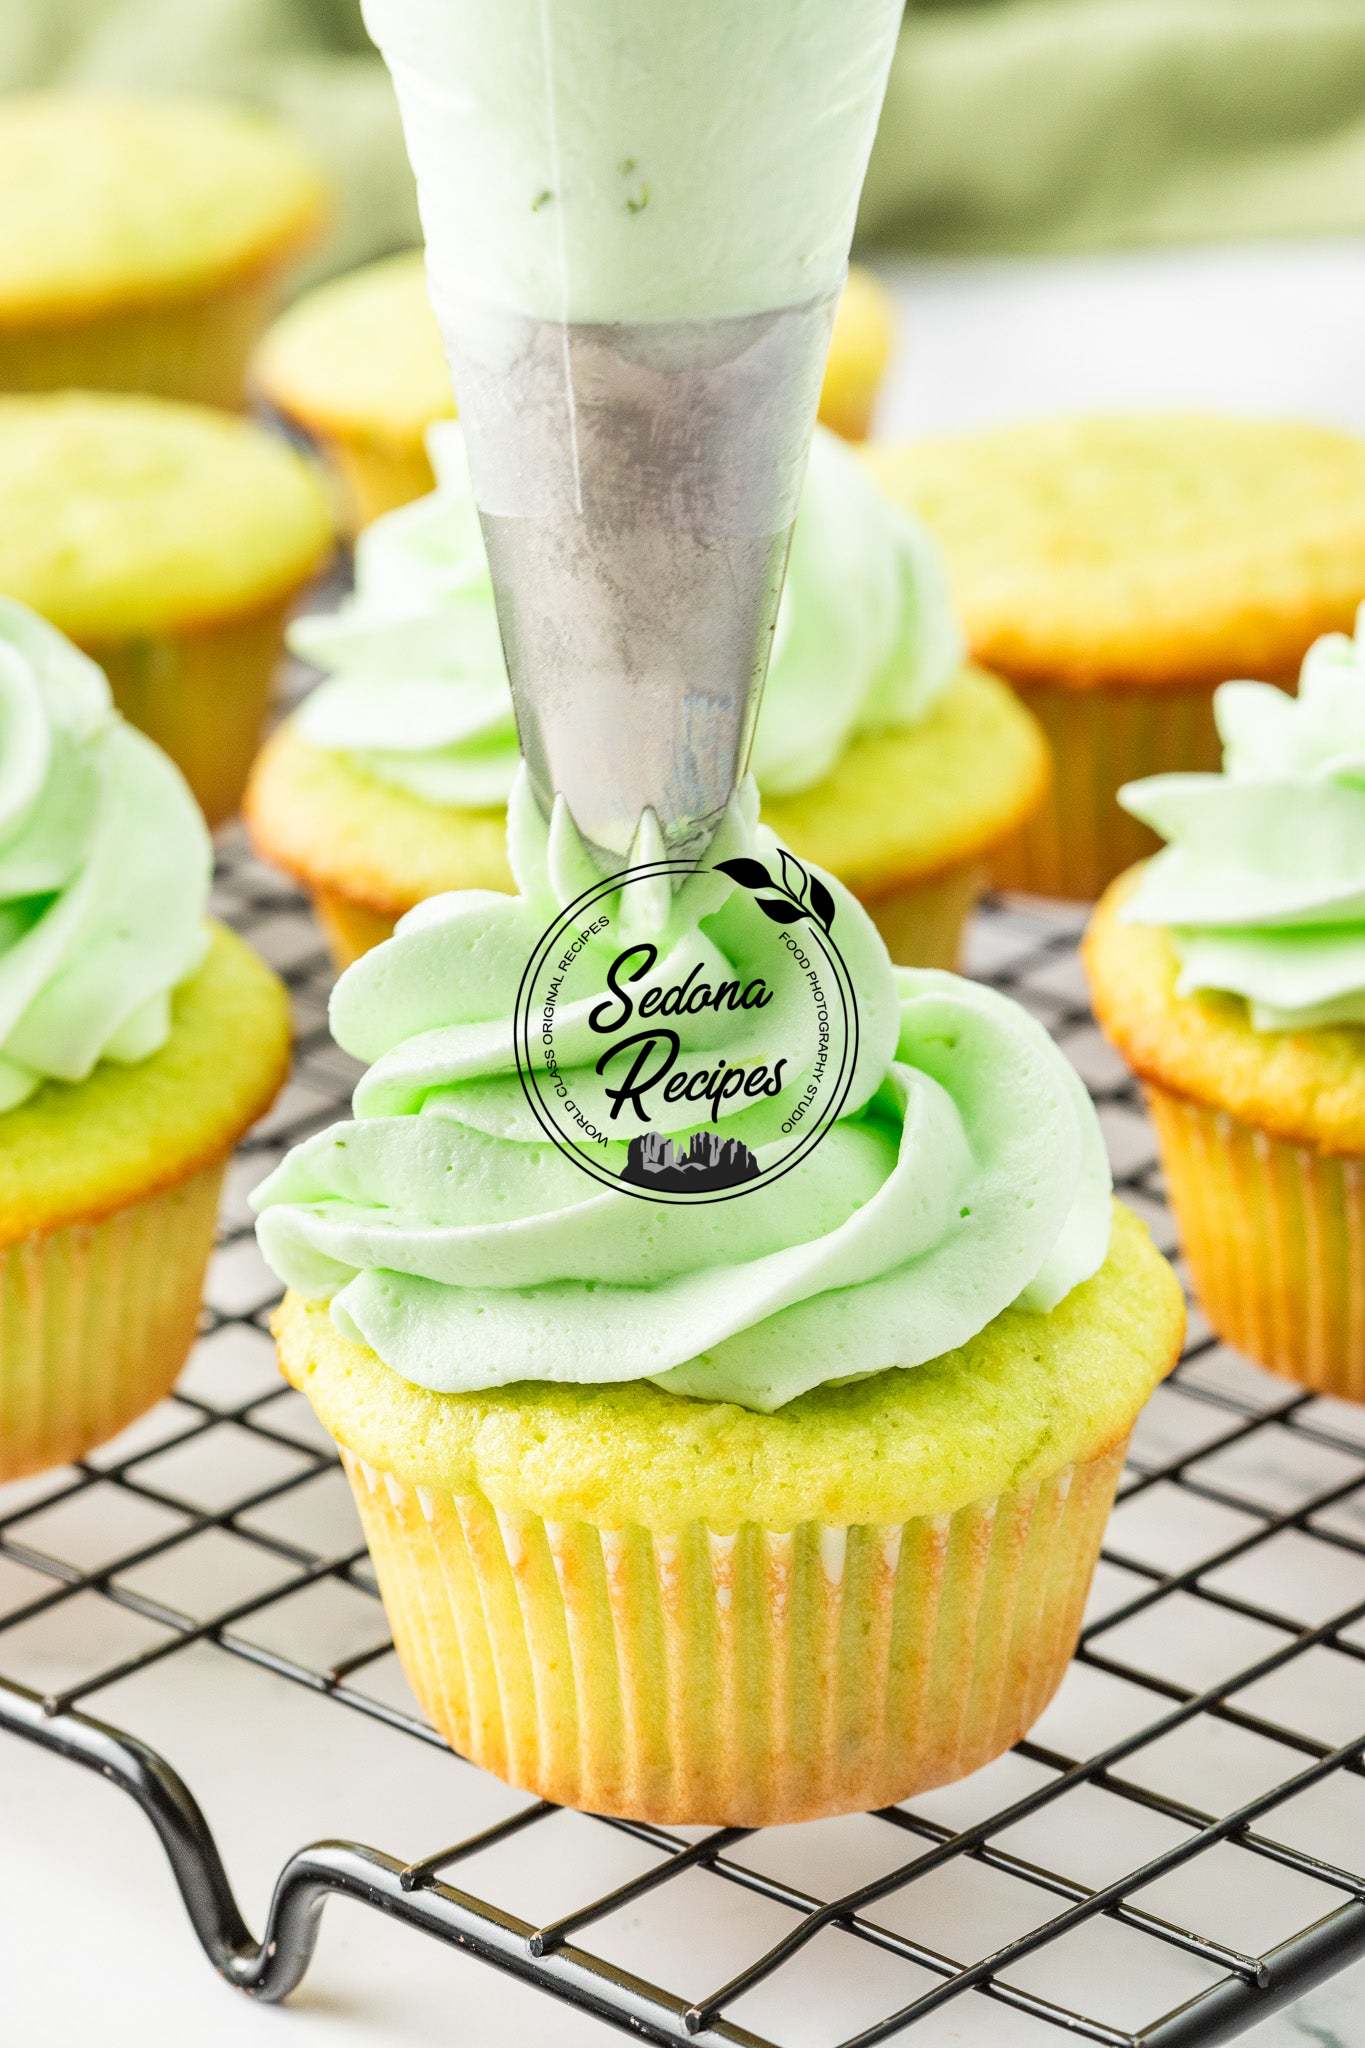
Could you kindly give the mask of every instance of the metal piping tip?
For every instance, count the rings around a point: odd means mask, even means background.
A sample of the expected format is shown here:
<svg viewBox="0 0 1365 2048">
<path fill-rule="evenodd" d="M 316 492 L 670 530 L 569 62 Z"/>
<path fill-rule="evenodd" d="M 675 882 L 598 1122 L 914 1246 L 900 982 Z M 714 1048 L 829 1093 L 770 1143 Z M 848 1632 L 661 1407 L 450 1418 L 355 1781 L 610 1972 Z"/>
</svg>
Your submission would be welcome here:
<svg viewBox="0 0 1365 2048">
<path fill-rule="evenodd" d="M 538 800 L 548 816 L 557 794 L 605 865 L 624 865 L 644 813 L 653 812 L 669 857 L 694 858 L 703 853 L 747 764 L 838 291 L 809 302 L 746 318 L 632 325 L 566 325 L 464 303 L 445 331 L 487 547 L 522 748 Z"/>
</svg>

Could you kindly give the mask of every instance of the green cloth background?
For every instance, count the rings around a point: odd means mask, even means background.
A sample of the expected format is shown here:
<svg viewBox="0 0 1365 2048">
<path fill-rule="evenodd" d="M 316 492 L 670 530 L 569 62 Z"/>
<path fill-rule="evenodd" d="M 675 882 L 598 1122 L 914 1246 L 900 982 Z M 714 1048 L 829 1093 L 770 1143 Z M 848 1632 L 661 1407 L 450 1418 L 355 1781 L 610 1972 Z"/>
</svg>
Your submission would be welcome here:
<svg viewBox="0 0 1365 2048">
<path fill-rule="evenodd" d="M 862 245 L 913 251 L 1091 248 L 1141 242 L 1356 229 L 1365 224 L 1365 0 L 922 0 L 908 15 L 862 211 Z M 389 85 L 361 27 L 357 0 L 0 0 L 0 85 L 74 84 L 232 92 L 272 106 L 298 123 L 328 163 L 343 199 L 324 265 L 338 268 L 417 238 L 416 215 Z"/>
</svg>

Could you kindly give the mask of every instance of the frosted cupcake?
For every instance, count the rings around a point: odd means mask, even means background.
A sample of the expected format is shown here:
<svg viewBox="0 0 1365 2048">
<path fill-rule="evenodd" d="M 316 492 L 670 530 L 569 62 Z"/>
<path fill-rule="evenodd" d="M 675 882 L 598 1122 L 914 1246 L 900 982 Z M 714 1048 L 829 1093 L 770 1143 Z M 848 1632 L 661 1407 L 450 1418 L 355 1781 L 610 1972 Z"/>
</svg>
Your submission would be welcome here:
<svg viewBox="0 0 1365 2048">
<path fill-rule="evenodd" d="M 0 106 L 0 188 L 5 192 L 5 232 L 0 247 L 0 391 L 123 390 L 237 407 L 243 400 L 246 362 L 296 257 L 319 233 L 325 214 L 325 193 L 318 166 L 302 144 L 274 119 L 242 108 L 200 100 L 148 99 L 75 92 L 10 96 Z"/>
<path fill-rule="evenodd" d="M 263 729 L 288 611 L 331 551 L 332 531 L 325 493 L 312 463 L 254 424 L 205 408 L 116 395 L 70 394 L 0 399 L 0 591 L 34 607 L 93 656 L 107 673 L 119 709 L 169 754 L 185 774 L 211 825 L 233 814 Z"/>
<path fill-rule="evenodd" d="M 921 512 L 945 550 L 970 652 L 1013 683 L 1048 735 L 1056 765 L 1051 796 L 991 864 L 995 882 L 1052 896 L 1088 899 L 1159 843 L 1144 821 L 1119 809 L 1115 794 L 1125 780 L 1168 770 L 1213 770 L 1219 758 L 1212 708 L 1214 688 L 1228 675 L 1258 675 L 1291 688 L 1308 645 L 1321 633 L 1348 628 L 1365 591 L 1365 439 L 1314 425 L 1178 414 L 1046 421 L 943 437 L 874 455 L 879 475 L 894 497 Z"/>
<path fill-rule="evenodd" d="M 1195 1284 L 1208 1319 L 1224 1338 L 1264 1365 L 1317 1390 L 1365 1399 L 1365 612 L 1355 637 L 1326 636 L 1308 653 L 1296 699 L 1262 683 L 1234 682 L 1220 688 L 1214 704 L 1225 751 L 1222 775 L 1165 775 L 1124 788 L 1123 805 L 1170 843 L 1154 860 L 1116 883 L 1098 908 L 1085 948 L 1098 1017 L 1141 1078 L 1159 1133 L 1170 1195 Z"/>
<path fill-rule="evenodd" d="M 859 461 L 831 434 L 817 432 L 753 755 L 769 822 L 797 852 L 835 870 L 865 900 L 896 958 L 950 967 L 992 851 L 1042 799 L 1047 757 L 1035 724 L 1002 683 L 962 664 L 961 644 L 936 553 L 921 528 L 882 499 Z M 332 674 L 270 742 L 254 772 L 245 808 L 256 845 L 310 889 L 342 965 L 391 932 L 397 918 L 428 895 L 456 887 L 509 889 L 504 808 L 518 765 L 517 743 L 488 570 L 457 427 L 444 426 L 432 438 L 442 480 L 437 493 L 376 523 L 357 544 L 355 598 L 335 614 L 295 622 L 292 648 Z"/>
<path fill-rule="evenodd" d="M 431 425 L 454 414 L 449 370 L 427 293 L 423 253 L 418 249 L 389 257 L 305 293 L 270 329 L 253 360 L 253 382 L 266 402 L 315 441 L 337 475 L 342 525 L 353 534 L 375 518 L 430 492 L 435 480 L 425 440 Z M 851 268 L 834 326 L 820 406 L 822 420 L 849 439 L 865 437 L 893 345 L 894 321 L 889 295 L 870 271 Z"/>
<path fill-rule="evenodd" d="M 1178 1350 L 1184 1312 L 1173 1277 L 1134 1218 L 1112 1206 L 1103 1143 L 1081 1083 L 1039 1026 L 999 994 L 940 972 L 895 970 L 869 917 L 838 882 L 808 873 L 803 887 L 837 939 L 858 1001 L 858 1036 L 842 1111 L 820 1143 L 778 1177 L 722 1202 L 650 1202 L 591 1176 L 547 1138 L 518 1077 L 511 1022 L 521 976 L 541 932 L 595 872 L 562 806 L 548 829 L 520 780 L 508 813 L 515 895 L 459 894 L 427 902 L 339 981 L 331 1010 L 336 1038 L 369 1065 L 349 1120 L 298 1147 L 259 1191 L 261 1247 L 289 1288 L 275 1325 L 283 1368 L 342 1447 L 403 1664 L 428 1714 L 452 1745 L 517 1784 L 572 1804 L 659 1820 L 757 1824 L 886 1803 L 975 1768 L 1015 1739 L 1043 1707 L 1066 1665 L 1132 1420 Z M 608 1141 L 597 1156 L 611 1177 L 630 1159 L 595 1052 L 621 924 L 656 957 L 633 985 L 644 1017 L 658 987 L 751 983 L 778 944 L 753 878 L 793 875 L 746 787 L 699 874 L 625 905 L 609 895 L 576 957 L 559 1076 Z M 655 1099 L 655 1133 L 680 1141 L 703 1127 L 771 1163 L 812 1070 L 813 1038 L 772 1095 L 727 1097 L 707 1124 L 681 1095 Z M 676 1018 L 682 1076 L 752 1070 L 775 1026 L 736 1007 Z"/>
<path fill-rule="evenodd" d="M 177 770 L 148 740 L 116 715 L 101 671 L 42 620 L 10 600 L 0 600 L 0 1480 L 80 1457 L 165 1395 L 193 1342 L 224 1164 L 238 1138 L 275 1095 L 288 1061 L 288 1011 L 283 986 L 236 937 L 204 920 L 212 859 L 203 819 Z"/>
</svg>

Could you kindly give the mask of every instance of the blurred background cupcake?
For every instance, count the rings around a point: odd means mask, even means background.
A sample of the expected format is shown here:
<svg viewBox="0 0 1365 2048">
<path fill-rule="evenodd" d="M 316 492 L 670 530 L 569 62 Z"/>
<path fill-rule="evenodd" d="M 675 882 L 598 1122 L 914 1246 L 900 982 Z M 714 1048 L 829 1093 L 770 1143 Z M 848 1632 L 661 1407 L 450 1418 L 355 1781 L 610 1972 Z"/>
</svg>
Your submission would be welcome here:
<svg viewBox="0 0 1365 2048">
<path fill-rule="evenodd" d="M 819 405 L 819 417 L 830 429 L 849 440 L 864 440 L 872 431 L 877 398 L 892 355 L 897 329 L 894 302 L 886 287 L 871 270 L 857 264 L 851 265 L 836 313 Z"/>
<path fill-rule="evenodd" d="M 266 115 L 206 100 L 138 98 L 75 92 L 20 95 L 0 100 L 0 188 L 4 193 L 4 234 L 0 241 L 0 391 L 44 391 L 74 387 L 135 391 L 235 407 L 243 402 L 247 361 L 300 252 L 314 241 L 326 217 L 326 193 L 318 165 L 292 131 Z"/>
<path fill-rule="evenodd" d="M 342 524 L 353 534 L 376 517 L 429 492 L 435 479 L 425 442 L 428 427 L 454 413 L 450 376 L 427 293 L 422 251 L 412 250 L 375 263 L 306 292 L 271 328 L 255 357 L 252 379 L 262 399 L 323 449 L 338 479 Z M 836 318 L 820 407 L 822 419 L 847 438 L 862 438 L 869 430 L 875 399 L 890 356 L 894 331 L 890 297 L 871 273 L 853 267 Z"/>
<path fill-rule="evenodd" d="M 331 552 L 332 532 L 325 488 L 309 460 L 258 426 L 219 411 L 161 400 L 106 394 L 0 397 L 0 592 L 32 606 L 94 656 L 107 673 L 119 709 L 177 761 L 212 825 L 233 814 L 263 726 L 289 608 Z"/>
<path fill-rule="evenodd" d="M 1317 426 L 1182 414 L 1047 421 L 939 437 L 874 453 L 877 474 L 895 499 L 920 513 L 942 545 L 971 655 L 1011 680 L 1048 735 L 1055 761 L 1051 797 L 991 863 L 999 886 L 1086 900 L 1158 843 L 1144 821 L 1121 810 L 1114 799 L 1122 782 L 1169 769 L 1212 769 L 1219 758 L 1212 706 L 1215 686 L 1230 674 L 1260 675 L 1291 689 L 1303 656 L 1316 634 L 1348 627 L 1365 592 L 1365 439 Z"/>
<path fill-rule="evenodd" d="M 1096 1014 L 1143 1083 L 1160 1141 L 1168 1188 L 1200 1303 L 1218 1334 L 1259 1362 L 1316 1390 L 1365 1400 L 1365 617 L 1355 637 L 1328 635 L 1310 650 L 1296 698 L 1261 683 L 1231 682 L 1218 691 L 1214 706 L 1225 749 L 1223 774 L 1165 774 L 1125 788 L 1123 805 L 1170 843 L 1154 860 L 1114 884 L 1097 911 L 1085 947 Z"/>
<path fill-rule="evenodd" d="M 966 666 L 937 551 L 921 526 L 882 497 L 858 456 L 827 430 L 816 436 L 752 759 L 768 820 L 795 852 L 835 871 L 868 905 L 896 959 L 950 966 L 993 850 L 1043 798 L 1047 755 L 1035 720 L 996 678 Z M 518 766 L 516 734 L 485 555 L 458 426 L 432 430 L 440 488 L 369 527 L 356 544 L 356 595 L 336 613 L 296 621 L 291 646 L 330 675 L 269 743 L 253 774 L 246 809 L 257 848 L 307 885 L 343 964 L 390 933 L 397 918 L 425 897 L 451 888 L 511 888 L 505 850 L 505 806 Z"/>
<path fill-rule="evenodd" d="M 234 934 L 205 920 L 212 854 L 203 820 L 182 778 L 162 753 L 117 715 L 101 672 L 40 617 L 0 598 L 0 1480 L 79 1457 L 166 1395 L 193 1341 L 225 1163 L 236 1141 L 276 1095 L 288 1063 L 288 1006 L 283 985 Z"/>
</svg>

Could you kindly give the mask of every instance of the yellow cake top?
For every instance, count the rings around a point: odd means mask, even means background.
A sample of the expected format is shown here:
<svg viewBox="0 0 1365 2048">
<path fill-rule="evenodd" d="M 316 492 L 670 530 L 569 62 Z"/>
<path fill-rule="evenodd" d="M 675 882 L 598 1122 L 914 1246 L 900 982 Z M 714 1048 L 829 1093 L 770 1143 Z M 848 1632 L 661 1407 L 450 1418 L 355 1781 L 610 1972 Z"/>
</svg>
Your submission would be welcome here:
<svg viewBox="0 0 1365 2048">
<path fill-rule="evenodd" d="M 386 258 L 308 291 L 273 324 L 257 352 L 252 373 L 263 395 L 284 414 L 319 432 L 362 433 L 369 439 L 406 448 L 419 446 L 428 425 L 455 412 L 449 370 L 427 291 L 423 253 L 416 249 Z"/>
<path fill-rule="evenodd" d="M 994 677 L 965 670 L 919 723 L 854 739 L 823 781 L 792 796 L 765 801 L 763 818 L 799 856 L 834 870 L 848 886 L 871 897 L 984 852 L 1031 812 L 1043 793 L 1048 775 L 1047 748 L 1035 721 Z M 503 809 L 472 811 L 439 806 L 368 775 L 345 757 L 306 744 L 287 723 L 267 745 L 254 770 L 244 805 L 253 836 L 265 855 L 311 886 L 334 889 L 384 915 L 396 918 L 426 896 L 455 888 L 511 889 Z"/>
<path fill-rule="evenodd" d="M 0 1153 L 0 1243 L 99 1216 L 172 1184 L 224 1154 L 272 1100 L 286 1074 L 289 1050 L 289 1011 L 285 987 L 245 943 L 224 927 L 215 925 L 204 964 L 173 996 L 171 1034 L 160 1050 L 131 1065 L 102 1062 L 86 1080 L 73 1084 L 51 1082 L 4 1116 Z"/>
<path fill-rule="evenodd" d="M 445 355 L 428 296 L 422 251 L 414 250 L 378 261 L 307 292 L 274 323 L 257 352 L 252 372 L 265 399 L 314 432 L 357 436 L 406 450 L 418 448 L 428 425 L 455 412 Z M 850 386 L 862 394 L 881 378 L 893 339 L 888 295 L 875 278 L 854 266 L 835 319 L 821 413 L 838 427 L 849 409 Z"/>
<path fill-rule="evenodd" d="M 530 1381 L 483 1393 L 440 1395 L 412 1385 L 334 1327 L 326 1305 L 288 1294 L 274 1321 L 283 1371 L 304 1391 L 331 1435 L 361 1459 L 409 1483 L 460 1493 L 483 1491 L 498 1509 L 612 1527 L 634 1522 L 665 1530 L 700 1520 L 722 1531 L 752 1520 L 779 1529 L 812 1518 L 840 1524 L 893 1523 L 1034 1485 L 1123 1441 L 1142 1402 L 1175 1362 L 1184 1332 L 1184 1303 L 1175 1277 L 1134 1215 L 1116 1205 L 1110 1253 L 1102 1270 L 1046 1315 L 1007 1309 L 965 1346 L 920 1367 L 817 1388 L 772 1413 L 677 1396 L 643 1381 L 593 1387 Z"/>
<path fill-rule="evenodd" d="M 964 669 L 922 719 L 912 725 L 855 736 L 822 781 L 785 797 L 764 799 L 763 817 L 780 839 L 802 857 L 835 871 L 853 891 L 871 897 L 985 854 L 1029 816 L 1041 801 L 1051 772 L 1047 746 L 1040 727 L 1005 684 L 979 669 Z"/>
<path fill-rule="evenodd" d="M 1012 678 L 1067 687 L 1211 685 L 1236 676 L 1291 680 L 1311 640 L 1325 631 L 1348 630 L 1365 589 L 1365 441 L 1343 431 L 1300 423 L 1177 414 L 1051 420 L 933 438 L 914 445 L 875 450 L 871 458 L 891 495 L 924 514 L 946 551 L 956 599 L 974 657 Z"/>
<path fill-rule="evenodd" d="M 71 92 L 14 96 L 0 104 L 0 189 L 5 193 L 5 233 L 0 239 L 0 325 L 89 316 L 110 308 L 157 302 L 217 284 L 306 240 L 319 228 L 325 211 L 325 189 L 314 159 L 288 129 L 265 115 L 211 101 L 139 99 Z"/>
<path fill-rule="evenodd" d="M 506 809 L 459 810 L 437 805 L 366 774 L 345 756 L 307 745 L 287 720 L 269 739 L 254 764 L 242 807 L 254 845 L 265 857 L 310 887 L 335 890 L 393 920 L 423 899 L 457 887 L 510 891 L 513 883 L 506 858 Z"/>
<path fill-rule="evenodd" d="M 0 397 L 0 591 L 25 602 L 83 645 L 216 621 L 272 601 L 297 587 L 316 570 L 331 546 L 332 528 L 326 492 L 314 464 L 277 438 L 236 415 L 164 400 L 110 394 Z"/>
<path fill-rule="evenodd" d="M 1134 889 L 1140 869 L 1131 870 L 1112 885 L 1097 907 L 1085 940 L 1084 953 L 1095 1011 L 1102 1027 L 1140 1077 L 1286 1139 L 1313 1145 L 1330 1154 L 1365 1152 L 1365 1027 L 1343 1026 L 1271 1033 L 1254 1028 L 1243 997 L 1210 992 L 1178 995 L 1179 956 L 1166 928 L 1122 921 L 1121 906 Z"/>
</svg>

